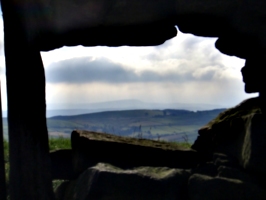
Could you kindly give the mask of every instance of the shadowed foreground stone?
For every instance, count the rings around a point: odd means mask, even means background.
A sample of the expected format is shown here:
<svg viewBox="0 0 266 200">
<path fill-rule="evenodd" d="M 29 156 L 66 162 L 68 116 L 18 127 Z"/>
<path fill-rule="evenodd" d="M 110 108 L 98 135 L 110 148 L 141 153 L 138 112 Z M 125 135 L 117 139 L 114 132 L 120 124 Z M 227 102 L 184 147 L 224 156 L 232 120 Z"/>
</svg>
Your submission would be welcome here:
<svg viewBox="0 0 266 200">
<path fill-rule="evenodd" d="M 191 168 L 196 166 L 201 159 L 199 154 L 195 150 L 180 148 L 175 145 L 164 142 L 160 142 L 151 140 L 131 138 L 116 136 L 109 134 L 77 130 L 72 132 L 71 138 L 73 154 L 74 171 L 79 174 L 89 167 L 93 166 L 99 162 L 109 163 L 115 166 L 125 169 L 141 166 L 166 167 L 177 168 Z"/>
<path fill-rule="evenodd" d="M 74 181 L 65 182 L 56 189 L 56 199 L 59 200 L 112 200 L 146 200 L 151 199 L 166 200 L 186 199 L 187 191 L 187 181 L 190 174 L 189 171 L 180 169 L 171 169 L 164 167 L 141 167 L 130 170 L 123 170 L 108 164 L 99 163 L 96 166 L 89 168 Z"/>
<path fill-rule="evenodd" d="M 256 185 L 249 182 L 244 182 L 240 180 L 235 179 L 231 179 L 219 177 L 213 177 L 197 174 L 193 174 L 189 179 L 188 188 L 189 200 L 223 200 L 234 199 L 249 200 L 253 199 L 260 200 L 266 199 L 266 190 Z"/>
<path fill-rule="evenodd" d="M 73 168 L 72 159 L 72 150 L 70 149 L 61 149 L 59 150 L 51 151 L 49 155 L 50 155 L 51 162 L 52 168 L 52 179 L 59 179 L 68 180 L 73 179 L 77 177 L 74 172 Z"/>
<path fill-rule="evenodd" d="M 246 130 L 246 121 L 242 118 L 249 115 L 254 114 L 261 114 L 261 103 L 259 98 L 253 98 L 245 100 L 236 106 L 225 111 L 221 113 L 198 131 L 199 135 L 195 142 L 192 146 L 192 148 L 200 152 L 207 154 L 207 153 L 211 154 L 214 152 L 219 152 L 232 155 L 232 154 L 236 154 L 236 149 L 241 151 L 241 147 L 237 146 L 243 144 L 243 136 Z"/>
<path fill-rule="evenodd" d="M 115 136 L 107 134 L 84 131 L 72 131 L 73 160 L 75 173 L 79 176 L 74 180 L 65 182 L 58 187 L 56 191 L 57 200 L 71 199 L 76 200 L 99 199 L 125 200 L 132 199 L 164 199 L 219 200 L 237 199 L 246 200 L 252 199 L 261 200 L 266 199 L 266 163 L 265 159 L 266 155 L 266 127 L 265 118 L 260 109 L 260 102 L 258 98 L 253 98 L 245 101 L 233 108 L 227 110 L 219 115 L 200 130 L 200 135 L 193 147 L 200 152 L 180 149 L 168 143 Z M 207 154 L 208 161 L 204 161 L 200 155 Z"/>
<path fill-rule="evenodd" d="M 252 98 L 242 102 L 238 105 L 223 112 L 201 129 L 199 131 L 199 135 L 200 135 L 192 147 L 198 151 L 212 154 L 216 152 L 213 157 L 213 165 L 216 166 L 217 174 L 213 176 L 212 174 L 198 174 L 199 170 L 193 170 L 197 173 L 191 176 L 189 180 L 189 195 L 191 200 L 204 199 L 222 199 L 266 199 L 266 172 L 265 174 L 266 162 L 265 158 L 266 156 L 266 120 L 265 116 L 261 111 L 261 103 L 260 98 Z"/>
<path fill-rule="evenodd" d="M 266 159 L 265 161 L 266 153 L 266 121 L 265 117 L 261 112 L 259 98 L 253 98 L 244 101 L 236 107 L 229 109 L 222 113 L 199 131 L 200 135 L 192 147 L 198 151 L 209 152 L 219 152 L 236 159 L 239 165 L 248 172 L 249 172 L 261 179 L 266 179 L 266 174 L 265 170 L 266 166 Z"/>
</svg>

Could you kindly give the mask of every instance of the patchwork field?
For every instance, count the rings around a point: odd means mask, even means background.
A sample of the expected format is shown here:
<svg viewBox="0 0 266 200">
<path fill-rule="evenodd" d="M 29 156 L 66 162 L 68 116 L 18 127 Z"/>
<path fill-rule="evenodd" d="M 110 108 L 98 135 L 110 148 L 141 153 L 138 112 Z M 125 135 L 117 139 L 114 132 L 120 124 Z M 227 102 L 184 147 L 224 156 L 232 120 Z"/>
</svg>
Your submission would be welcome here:
<svg viewBox="0 0 266 200">
<path fill-rule="evenodd" d="M 51 137 L 59 137 L 57 136 L 69 137 L 73 129 L 79 129 L 103 132 L 124 136 L 143 138 L 157 139 L 170 141 L 187 142 L 193 142 L 196 138 L 198 129 L 207 123 L 225 109 L 219 109 L 207 111 L 198 111 L 196 112 L 184 110 L 173 110 L 169 109 L 167 110 L 139 110 L 117 111 L 104 112 L 69 116 L 56 116 L 47 119 L 48 130 Z"/>
</svg>

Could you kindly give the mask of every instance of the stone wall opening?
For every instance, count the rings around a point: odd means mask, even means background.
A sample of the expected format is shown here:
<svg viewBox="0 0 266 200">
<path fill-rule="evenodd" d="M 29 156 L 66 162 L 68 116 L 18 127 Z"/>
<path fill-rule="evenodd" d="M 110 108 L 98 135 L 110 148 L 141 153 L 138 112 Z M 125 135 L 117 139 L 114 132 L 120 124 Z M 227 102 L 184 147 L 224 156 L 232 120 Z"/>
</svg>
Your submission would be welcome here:
<svg viewBox="0 0 266 200">
<path fill-rule="evenodd" d="M 244 64 L 244 60 L 222 54 L 213 46 L 217 38 L 205 38 L 183 33 L 179 31 L 177 36 L 158 46 L 142 47 L 84 47 L 80 46 L 72 47 L 65 47 L 48 52 L 41 52 L 46 74 L 46 89 L 47 117 L 62 115 L 73 115 L 112 111 L 142 109 L 184 109 L 192 111 L 207 110 L 232 107 L 252 95 L 245 94 L 240 70 Z M 151 132 L 151 136 L 143 133 L 143 137 L 154 139 L 158 138 L 170 140 L 184 141 L 182 127 L 168 124 L 164 126 L 163 130 L 155 130 L 153 126 L 145 126 L 143 121 L 135 122 L 128 132 L 122 132 L 124 128 L 108 124 L 104 124 L 100 126 L 89 125 L 85 127 L 76 125 L 71 125 L 62 132 L 52 126 L 48 118 L 48 128 L 51 136 L 62 136 L 69 137 L 72 129 L 87 129 L 121 135 L 137 137 L 140 132 L 146 133 Z M 205 124 L 201 124 L 185 131 L 191 143 L 196 139 L 198 129 Z M 171 131 L 164 131 L 170 125 Z M 174 138 L 169 134 L 178 134 Z"/>
</svg>

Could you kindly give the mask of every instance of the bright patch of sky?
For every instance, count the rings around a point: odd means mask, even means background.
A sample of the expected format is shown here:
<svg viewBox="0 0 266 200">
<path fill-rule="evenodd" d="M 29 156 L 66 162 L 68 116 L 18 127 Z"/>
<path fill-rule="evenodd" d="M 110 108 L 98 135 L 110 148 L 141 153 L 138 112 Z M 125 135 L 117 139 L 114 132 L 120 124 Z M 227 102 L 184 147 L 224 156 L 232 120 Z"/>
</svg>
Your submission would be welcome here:
<svg viewBox="0 0 266 200">
<path fill-rule="evenodd" d="M 167 41 L 163 44 L 159 46 L 145 47 L 130 47 L 126 46 L 113 48 L 107 47 L 84 47 L 80 46 L 72 47 L 65 47 L 47 52 L 41 52 L 46 74 L 46 100 L 48 109 L 71 109 L 66 105 L 75 105 L 87 103 L 110 101 L 126 99 L 137 99 L 145 102 L 156 103 L 196 103 L 220 105 L 226 107 L 233 106 L 244 99 L 255 95 L 249 95 L 245 94 L 240 69 L 244 65 L 244 61 L 235 57 L 231 57 L 221 54 L 214 46 L 216 38 L 204 38 L 178 32 L 177 37 Z M 6 98 L 3 45 L 3 32 L 0 32 L 0 64 L 3 110 L 6 110 Z M 0 26 L 3 30 L 3 24 L 0 19 Z"/>
</svg>

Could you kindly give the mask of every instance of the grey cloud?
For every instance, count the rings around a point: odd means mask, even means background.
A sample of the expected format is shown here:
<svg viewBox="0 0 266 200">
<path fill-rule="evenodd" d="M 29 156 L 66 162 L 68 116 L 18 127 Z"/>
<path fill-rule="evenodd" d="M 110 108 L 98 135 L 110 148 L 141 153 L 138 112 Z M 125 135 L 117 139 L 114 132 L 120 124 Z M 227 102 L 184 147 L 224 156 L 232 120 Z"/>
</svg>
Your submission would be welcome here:
<svg viewBox="0 0 266 200">
<path fill-rule="evenodd" d="M 142 56 L 142 59 L 146 59 L 150 61 L 151 62 L 162 61 L 166 58 L 158 52 L 152 52 L 154 53 L 150 53 L 150 54 L 146 56 Z"/>
<path fill-rule="evenodd" d="M 202 68 L 204 69 L 195 70 L 197 71 L 193 72 L 193 77 L 194 75 L 195 79 L 203 81 L 211 81 L 213 80 L 215 75 L 217 72 L 217 70 L 213 68 Z"/>
<path fill-rule="evenodd" d="M 120 83 L 146 82 L 162 82 L 166 81 L 177 82 L 183 82 L 195 79 L 191 73 L 183 73 L 176 70 L 171 70 L 167 72 L 163 73 L 153 71 L 149 70 L 144 70 L 137 74 L 133 69 L 129 69 L 119 64 L 113 62 L 107 59 L 103 58 L 95 60 L 85 57 L 87 58 L 76 58 L 55 63 L 54 63 L 47 67 L 46 72 L 46 78 L 47 82 L 54 83 L 75 83 L 79 84 L 96 82 L 113 83 L 115 84 Z"/>
<path fill-rule="evenodd" d="M 51 64 L 46 71 L 46 80 L 53 83 L 58 82 L 80 83 L 93 82 L 123 82 L 127 80 L 132 82 L 132 76 L 130 72 L 117 64 L 113 63 L 106 59 L 93 60 L 92 58 L 75 58 L 73 59 L 67 60 Z"/>
<path fill-rule="evenodd" d="M 200 47 L 199 45 L 201 44 L 199 44 L 202 40 L 202 38 L 198 37 L 191 37 L 187 39 L 183 42 L 183 46 L 186 48 L 188 48 L 195 49 Z"/>
</svg>

